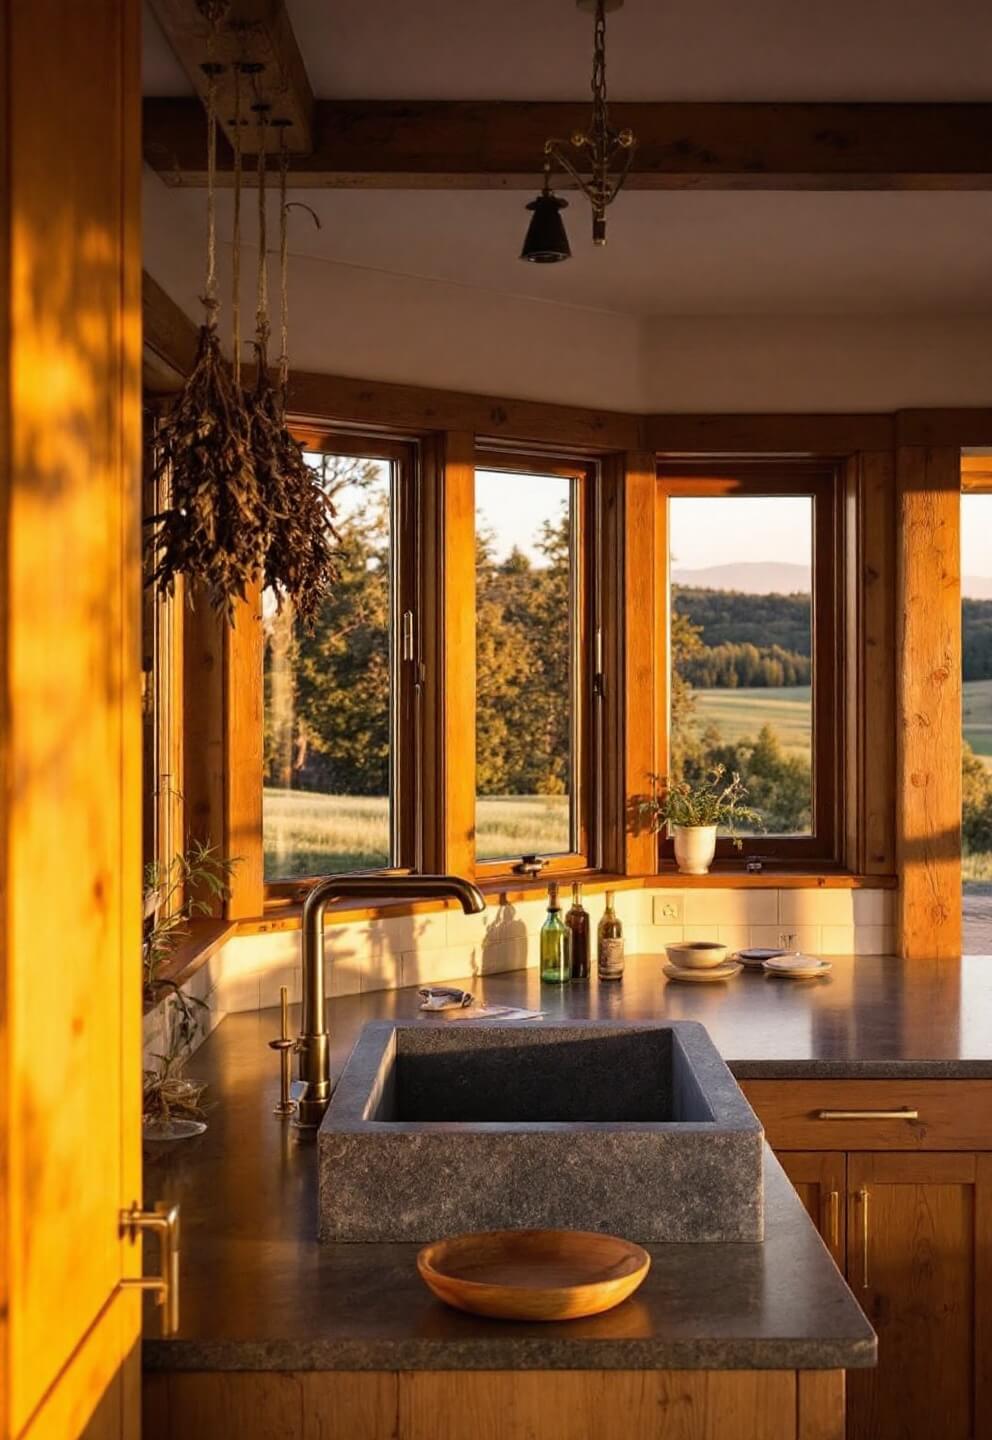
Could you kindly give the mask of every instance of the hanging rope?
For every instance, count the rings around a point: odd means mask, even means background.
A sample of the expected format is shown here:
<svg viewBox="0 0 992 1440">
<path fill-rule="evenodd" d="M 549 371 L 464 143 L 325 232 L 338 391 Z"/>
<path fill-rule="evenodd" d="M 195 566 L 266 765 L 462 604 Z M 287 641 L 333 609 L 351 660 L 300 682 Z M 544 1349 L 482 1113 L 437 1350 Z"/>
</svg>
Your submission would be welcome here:
<svg viewBox="0 0 992 1440">
<path fill-rule="evenodd" d="M 267 362 L 267 345 L 270 333 L 268 314 L 268 280 L 266 190 L 267 157 L 266 152 L 266 108 L 260 104 L 257 108 L 259 133 L 258 140 L 259 145 L 257 167 L 258 201 L 258 262 L 256 308 L 256 342 L 258 350 L 258 366 L 263 367 Z"/>
<path fill-rule="evenodd" d="M 206 67 L 208 78 L 207 95 L 207 263 L 204 294 L 202 300 L 206 313 L 207 324 L 212 328 L 216 328 L 219 305 L 217 290 L 216 259 L 216 148 L 217 138 L 216 103 L 216 84 L 219 67 L 209 60 Z M 208 55 L 213 51 L 213 31 L 211 31 L 208 47 Z"/>
<path fill-rule="evenodd" d="M 286 131 L 284 126 L 280 132 L 279 177 L 280 225 L 280 330 L 279 385 L 281 400 L 284 408 L 288 391 L 289 373 L 288 335 L 289 324 L 288 271 L 288 217 L 287 194 L 289 159 Z"/>
<path fill-rule="evenodd" d="M 240 387 L 241 379 L 241 211 L 242 187 L 242 159 L 240 65 L 234 64 L 234 181 L 232 233 L 232 332 L 233 364 L 235 383 Z"/>
</svg>

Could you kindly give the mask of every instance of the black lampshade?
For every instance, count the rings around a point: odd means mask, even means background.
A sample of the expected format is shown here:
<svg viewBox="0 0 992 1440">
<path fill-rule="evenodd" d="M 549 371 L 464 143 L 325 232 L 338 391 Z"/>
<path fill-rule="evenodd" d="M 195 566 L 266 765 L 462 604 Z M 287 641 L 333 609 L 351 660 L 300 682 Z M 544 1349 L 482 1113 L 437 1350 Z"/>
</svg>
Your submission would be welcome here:
<svg viewBox="0 0 992 1440">
<path fill-rule="evenodd" d="M 519 258 L 536 263 L 553 263 L 567 260 L 571 255 L 568 239 L 560 212 L 566 207 L 569 202 L 545 190 L 525 207 L 533 213 Z"/>
</svg>

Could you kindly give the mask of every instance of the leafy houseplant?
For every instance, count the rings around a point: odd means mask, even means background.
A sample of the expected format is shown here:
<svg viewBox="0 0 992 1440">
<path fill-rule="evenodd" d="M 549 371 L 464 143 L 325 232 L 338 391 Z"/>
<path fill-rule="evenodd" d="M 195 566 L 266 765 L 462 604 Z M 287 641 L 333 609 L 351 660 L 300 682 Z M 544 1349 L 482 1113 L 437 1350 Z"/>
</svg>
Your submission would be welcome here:
<svg viewBox="0 0 992 1440">
<path fill-rule="evenodd" d="M 211 901 L 227 899 L 235 860 L 220 856 L 213 846 L 197 842 L 165 863 L 154 863 L 145 868 L 144 887 L 143 988 L 146 1002 L 164 1001 L 164 1050 L 154 1055 L 158 1067 L 143 1072 L 143 1116 L 147 1131 L 160 1135 L 192 1133 L 202 1128 L 204 1086 L 184 1077 L 184 1066 L 196 1043 L 207 1008 L 204 1002 L 190 995 L 174 980 L 161 974 L 162 966 L 189 935 L 188 924 L 194 917 L 211 913 Z M 194 1130 L 176 1126 L 176 1122 L 194 1122 Z"/>
<path fill-rule="evenodd" d="M 652 776 L 653 794 L 641 803 L 640 814 L 656 832 L 667 826 L 673 834 L 677 864 L 684 873 L 706 874 L 714 857 L 717 829 L 722 826 L 729 830 L 733 842 L 739 850 L 743 842 L 735 832 L 736 826 L 743 824 L 761 825 L 761 816 L 746 805 L 747 791 L 738 773 L 733 771 L 728 778 L 726 768 L 720 764 L 710 767 L 698 781 Z"/>
</svg>

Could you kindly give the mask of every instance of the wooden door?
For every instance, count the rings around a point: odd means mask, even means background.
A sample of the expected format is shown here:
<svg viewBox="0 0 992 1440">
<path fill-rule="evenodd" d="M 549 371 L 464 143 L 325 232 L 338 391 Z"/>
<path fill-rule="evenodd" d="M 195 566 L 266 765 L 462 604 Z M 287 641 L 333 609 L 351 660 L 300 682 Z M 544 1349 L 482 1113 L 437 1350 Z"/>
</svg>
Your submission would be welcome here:
<svg viewBox="0 0 992 1440">
<path fill-rule="evenodd" d="M 846 1265 L 846 1158 L 843 1152 L 795 1152 L 777 1153 L 777 1158 L 788 1176 L 836 1263 L 843 1273 Z"/>
<path fill-rule="evenodd" d="M 876 1370 L 852 1371 L 849 1377 L 848 1440 L 910 1440 L 916 1436 L 939 1436 L 941 1440 L 981 1440 L 992 1432 L 992 1394 L 989 1353 L 989 1298 L 992 1287 L 992 1156 L 963 1153 L 912 1154 L 892 1153 L 852 1153 L 848 1157 L 848 1281 L 879 1336 L 879 1363 Z"/>
<path fill-rule="evenodd" d="M 138 644 L 140 440 L 140 13 L 137 0 L 0 0 L 0 589 L 0 1351 L 0 1435 L 18 1440 L 117 1440 L 138 1434 L 139 1296 L 119 1283 L 138 1269 L 139 1249 L 120 1234 L 120 1209 L 140 1199 L 140 701 Z"/>
</svg>

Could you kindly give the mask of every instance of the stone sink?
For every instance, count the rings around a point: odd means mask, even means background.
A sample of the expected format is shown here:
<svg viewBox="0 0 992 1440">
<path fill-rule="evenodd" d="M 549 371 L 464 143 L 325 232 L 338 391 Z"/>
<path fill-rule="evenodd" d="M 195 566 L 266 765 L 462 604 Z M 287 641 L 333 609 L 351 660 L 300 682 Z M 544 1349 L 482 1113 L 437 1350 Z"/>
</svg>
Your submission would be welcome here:
<svg viewBox="0 0 992 1440">
<path fill-rule="evenodd" d="M 505 1228 L 560 1227 L 611 1232 L 637 1242 L 751 1242 L 763 1239 L 762 1127 L 703 1027 L 695 1022 L 477 1022 L 457 1019 L 366 1024 L 341 1076 L 318 1134 L 320 1237 L 325 1241 L 422 1242 L 465 1231 Z"/>
</svg>

